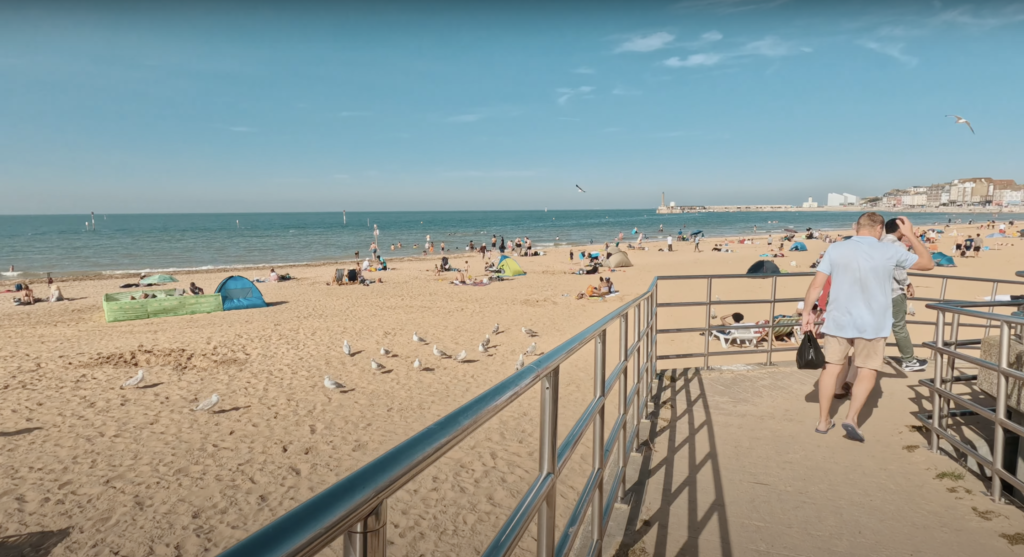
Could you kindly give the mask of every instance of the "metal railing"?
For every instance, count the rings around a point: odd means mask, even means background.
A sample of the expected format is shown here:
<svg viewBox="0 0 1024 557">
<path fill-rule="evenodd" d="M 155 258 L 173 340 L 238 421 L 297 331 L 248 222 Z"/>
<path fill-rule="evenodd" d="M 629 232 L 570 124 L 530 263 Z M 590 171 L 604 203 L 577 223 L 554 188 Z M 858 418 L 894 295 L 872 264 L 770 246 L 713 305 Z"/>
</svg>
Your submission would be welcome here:
<svg viewBox="0 0 1024 557">
<path fill-rule="evenodd" d="M 539 472 L 528 489 L 482 555 L 493 557 L 511 554 L 533 520 L 537 518 L 537 555 L 545 557 L 570 555 L 587 516 L 592 520 L 585 555 L 598 557 L 613 505 L 626 497 L 625 473 L 630 453 L 641 450 L 641 426 L 647 423 L 656 350 L 657 279 L 653 280 L 648 290 L 470 401 L 351 474 L 301 504 L 221 554 L 226 557 L 313 556 L 343 535 L 345 557 L 381 557 L 387 554 L 387 501 L 392 495 L 537 384 L 541 384 Z M 560 444 L 558 438 L 559 366 L 592 341 L 594 345 L 594 397 Z M 556 536 L 555 514 L 559 477 L 589 428 L 593 434 L 592 469 L 561 533 Z M 618 357 L 609 375 L 607 360 L 607 330 L 618 325 Z M 612 433 L 605 439 L 606 402 L 613 389 L 618 388 Z M 613 472 L 610 486 L 603 482 L 609 465 Z M 632 336 L 629 329 L 630 312 L 633 316 Z M 609 462 L 616 451 L 617 460 Z"/>
<path fill-rule="evenodd" d="M 570 555 L 588 515 L 591 521 L 590 536 L 584 555 L 599 557 L 612 506 L 626 496 L 625 472 L 630 454 L 641 449 L 641 435 L 652 399 L 652 384 L 658 361 L 701 357 L 706 369 L 712 356 L 766 353 L 766 363 L 771 365 L 773 354 L 796 351 L 796 347 L 776 347 L 771 333 L 766 347 L 710 352 L 711 331 L 792 326 L 775 324 L 712 326 L 712 306 L 766 304 L 774 317 L 778 304 L 800 302 L 803 298 L 778 298 L 778 280 L 807 279 L 815 273 L 792 273 L 780 275 L 692 275 L 656 277 L 646 291 L 449 414 L 301 504 L 222 553 L 226 557 L 312 556 L 343 536 L 345 557 L 380 557 L 387 554 L 387 499 L 536 385 L 541 384 L 539 465 L 537 476 L 482 555 L 490 557 L 510 555 L 536 517 L 537 523 L 537 555 L 545 557 Z M 592 341 L 594 345 L 594 396 L 561 443 L 557 440 L 560 366 Z M 555 536 L 555 514 L 558 479 L 589 428 L 594 438 L 590 473 L 561 533 Z M 770 298 L 712 301 L 713 282 L 726 279 L 770 280 Z M 706 281 L 705 300 L 692 302 L 658 302 L 658 286 L 660 281 L 702 281 Z M 658 309 L 682 307 L 704 308 L 704 327 L 658 329 Z M 658 355 L 658 335 L 704 332 L 704 352 Z M 1001 283 L 1024 286 L 1024 282 L 1002 281 L 910 273 L 914 277 L 941 279 L 940 298 L 914 298 L 924 302 L 944 302 L 948 281 L 992 282 L 993 299 Z M 607 331 L 618 324 L 619 355 L 609 374 L 607 359 Z M 615 388 L 616 408 L 610 435 L 605 439 L 606 401 Z M 972 326 L 988 328 L 989 324 L 960 323 L 955 317 L 954 328 Z M 944 327 L 941 317 L 934 334 L 938 342 Z M 605 478 L 609 471 L 613 481 L 606 487 Z M 907 321 L 911 324 L 933 324 L 927 321 Z"/>
<path fill-rule="evenodd" d="M 995 502 L 1002 502 L 1004 481 L 1024 494 L 1024 483 L 1004 467 L 1007 431 L 1024 438 L 1024 428 L 1007 418 L 1007 402 L 1008 380 L 1024 381 L 1024 372 L 1008 368 L 1011 339 L 1021 340 L 1020 332 L 1024 326 L 1024 317 L 1018 311 L 1011 315 L 995 313 L 995 308 L 1018 308 L 1022 301 L 997 302 L 993 300 L 979 302 L 937 303 L 926 306 L 936 311 L 936 331 L 945 331 L 948 320 L 950 327 L 950 337 L 938 336 L 935 342 L 925 343 L 935 354 L 937 359 L 933 378 L 919 381 L 931 392 L 932 411 L 919 413 L 916 417 L 930 432 L 930 451 L 940 452 L 940 440 L 944 440 L 961 451 L 990 472 L 992 485 L 989 493 Z M 961 352 L 964 347 L 979 348 L 983 339 L 959 339 L 962 317 L 978 319 L 986 322 L 986 337 L 990 324 L 995 323 L 999 330 L 998 363 Z M 957 374 L 957 361 L 996 373 L 995 407 L 987 407 L 952 391 L 955 385 L 977 383 L 978 374 Z M 993 423 L 991 459 L 981 454 L 952 431 L 949 426 L 952 418 L 964 418 L 971 416 L 981 417 Z"/>
<path fill-rule="evenodd" d="M 704 333 L 703 352 L 658 355 L 658 360 L 702 359 L 704 368 L 710 367 L 711 358 L 749 354 L 765 354 L 764 365 L 772 365 L 774 354 L 797 351 L 797 346 L 776 346 L 775 334 L 766 334 L 765 348 L 745 348 L 711 351 L 711 335 L 716 331 L 789 328 L 792 324 L 775 324 L 775 315 L 779 304 L 794 304 L 804 301 L 803 296 L 778 298 L 779 281 L 800 278 L 809 281 L 815 272 L 801 272 L 773 275 L 748 275 L 744 274 L 660 276 L 655 281 L 704 281 L 705 300 L 685 302 L 659 302 L 657 308 L 704 308 L 704 326 L 677 328 L 658 328 L 656 334 Z M 912 279 L 920 279 L 939 282 L 939 297 L 915 296 L 912 301 L 926 303 L 939 303 L 948 301 L 947 292 L 950 283 L 966 282 L 991 284 L 990 295 L 994 301 L 1001 285 L 1024 286 L 1024 282 L 1019 281 L 943 275 L 927 273 L 912 272 L 907 275 Z M 769 305 L 769 324 L 713 325 L 712 307 L 750 305 Z M 712 299 L 714 282 L 723 280 L 771 281 L 769 297 L 731 300 Z M 908 319 L 906 324 L 934 327 L 936 322 L 919 319 Z M 987 335 L 991 324 L 987 323 L 962 323 L 963 327 L 984 328 Z M 918 342 L 913 345 L 919 348 L 929 347 L 930 343 Z M 930 337 L 938 340 L 937 328 Z M 892 342 L 886 344 L 892 348 L 896 343 Z M 977 346 L 968 346 L 967 349 L 977 349 Z M 1017 275 L 1024 276 L 1024 270 Z"/>
</svg>

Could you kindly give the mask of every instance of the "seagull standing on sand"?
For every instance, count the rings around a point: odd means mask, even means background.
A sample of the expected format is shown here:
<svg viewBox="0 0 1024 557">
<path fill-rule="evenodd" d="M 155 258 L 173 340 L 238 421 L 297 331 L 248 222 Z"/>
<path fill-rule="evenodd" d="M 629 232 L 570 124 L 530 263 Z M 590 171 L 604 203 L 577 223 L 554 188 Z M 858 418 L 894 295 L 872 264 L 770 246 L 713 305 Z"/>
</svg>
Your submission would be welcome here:
<svg viewBox="0 0 1024 557">
<path fill-rule="evenodd" d="M 384 366 L 377 362 L 373 359 L 371 359 L 371 368 L 374 370 L 380 370 L 384 368 Z"/>
<path fill-rule="evenodd" d="M 577 183 L 576 188 L 580 193 L 586 193 L 585 190 L 583 190 Z"/>
<path fill-rule="evenodd" d="M 325 376 L 324 381 L 324 386 L 330 389 L 344 389 L 345 385 L 337 381 L 333 380 L 328 376 Z"/>
<path fill-rule="evenodd" d="M 485 335 L 485 338 L 482 344 L 486 347 L 489 347 L 491 340 L 489 333 L 488 335 Z"/>
<path fill-rule="evenodd" d="M 520 371 L 524 366 L 525 368 L 525 363 L 524 356 L 520 355 L 515 367 L 515 371 Z"/>
<path fill-rule="evenodd" d="M 499 329 L 499 324 L 496 323 L 493 328 L 492 331 L 493 334 L 497 334 L 499 332 L 500 328 Z"/>
<path fill-rule="evenodd" d="M 522 331 L 523 333 L 530 337 L 537 336 L 537 333 L 531 329 L 524 327 L 523 326 Z"/>
<path fill-rule="evenodd" d="M 206 411 L 211 409 L 215 406 L 220 402 L 220 398 L 217 394 L 213 394 L 210 398 L 205 401 L 201 402 L 198 406 L 193 409 L 193 411 Z"/>
<path fill-rule="evenodd" d="M 384 347 L 383 346 L 380 350 L 380 354 L 385 357 L 389 356 L 390 355 L 392 351 L 391 350 Z"/>
<path fill-rule="evenodd" d="M 425 340 L 418 336 L 416 332 L 414 332 L 412 338 L 414 342 L 423 343 L 427 342 Z"/>
<path fill-rule="evenodd" d="M 121 386 L 121 388 L 133 387 L 139 385 L 144 379 L 145 374 L 144 369 L 140 369 L 137 375 L 123 383 Z"/>
<path fill-rule="evenodd" d="M 946 115 L 946 117 L 952 117 L 956 118 L 956 124 L 966 124 L 973 134 L 975 134 L 974 130 L 969 121 L 957 115 Z"/>
<path fill-rule="evenodd" d="M 343 353 L 346 355 L 351 356 L 352 354 L 352 348 L 350 344 L 349 344 L 346 339 L 343 344 Z"/>
<path fill-rule="evenodd" d="M 415 369 L 419 369 L 423 366 L 418 358 L 413 362 L 413 368 Z"/>
<path fill-rule="evenodd" d="M 481 342 L 477 350 L 481 353 L 486 354 L 488 350 L 486 344 Z"/>
<path fill-rule="evenodd" d="M 536 353 L 537 347 L 536 341 L 535 343 L 534 341 L 528 348 L 525 353 L 526 356 L 532 356 Z"/>
<path fill-rule="evenodd" d="M 434 345 L 433 350 L 433 354 L 440 358 L 444 358 L 449 356 L 443 351 L 438 348 L 437 345 Z"/>
<path fill-rule="evenodd" d="M 465 360 L 467 356 L 467 354 L 466 350 L 462 350 L 459 354 L 454 357 L 455 362 L 461 362 Z"/>
</svg>

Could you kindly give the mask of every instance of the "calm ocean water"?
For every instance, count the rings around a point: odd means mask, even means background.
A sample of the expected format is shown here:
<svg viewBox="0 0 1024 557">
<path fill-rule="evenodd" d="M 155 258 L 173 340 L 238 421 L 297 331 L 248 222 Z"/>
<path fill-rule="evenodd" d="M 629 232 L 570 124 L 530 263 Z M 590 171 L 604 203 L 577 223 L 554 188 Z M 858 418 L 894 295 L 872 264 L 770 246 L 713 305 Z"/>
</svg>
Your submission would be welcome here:
<svg viewBox="0 0 1024 557">
<path fill-rule="evenodd" d="M 373 237 L 373 225 L 378 225 L 383 256 L 405 257 L 420 255 L 428 233 L 438 248 L 443 240 L 449 249 L 464 249 L 469 241 L 489 241 L 493 233 L 509 241 L 529 235 L 536 248 L 610 241 L 621 232 L 631 238 L 634 226 L 654 240 L 685 227 L 687 231 L 702 230 L 710 236 L 753 232 L 754 224 L 760 232 L 810 228 L 826 230 L 848 227 L 857 214 L 850 212 L 765 212 L 658 215 L 652 210 L 595 210 L 589 211 L 367 212 L 348 212 L 346 224 L 341 213 L 305 213 L 97 215 L 95 231 L 86 229 L 87 215 L 0 216 L 0 268 L 5 278 L 35 278 L 46 272 L 61 274 L 197 269 L 275 264 L 279 265 L 352 259 L 356 250 L 366 257 Z M 916 224 L 946 223 L 947 218 L 986 218 L 978 214 L 916 213 L 910 216 Z M 402 242 L 402 249 L 391 252 L 390 244 Z M 14 264 L 18 276 L 6 272 Z M 665 233 L 657 232 L 663 224 Z"/>
</svg>

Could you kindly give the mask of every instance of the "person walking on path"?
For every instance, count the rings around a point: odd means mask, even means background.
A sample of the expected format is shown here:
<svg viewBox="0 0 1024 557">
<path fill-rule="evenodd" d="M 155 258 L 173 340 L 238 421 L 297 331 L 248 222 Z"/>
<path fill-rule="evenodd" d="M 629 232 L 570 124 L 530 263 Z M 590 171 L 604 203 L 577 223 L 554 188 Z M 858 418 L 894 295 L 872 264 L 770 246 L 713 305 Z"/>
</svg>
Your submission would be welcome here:
<svg viewBox="0 0 1024 557">
<path fill-rule="evenodd" d="M 868 212 L 860 216 L 854 228 L 855 236 L 846 241 L 832 245 L 823 258 L 804 298 L 804 307 L 813 307 L 826 282 L 831 278 L 831 292 L 821 332 L 825 335 L 823 348 L 826 364 L 818 379 L 819 417 L 815 431 L 824 435 L 836 425 L 830 415 L 838 376 L 852 348 L 854 364 L 858 369 L 847 416 L 842 426 L 849 439 L 864 443 L 864 438 L 859 429 L 859 414 L 874 387 L 878 370 L 882 367 L 885 344 L 892 328 L 892 282 L 896 269 L 929 271 L 935 267 L 931 254 L 914 234 L 912 225 L 906 217 L 897 217 L 899 231 L 910 240 L 913 252 L 879 241 L 883 234 L 885 221 L 878 213 Z M 814 328 L 814 313 L 806 311 L 802 320 L 802 330 L 809 334 Z"/>
<path fill-rule="evenodd" d="M 893 319 L 892 332 L 899 350 L 902 362 L 901 367 L 904 372 L 913 372 L 924 371 L 927 366 L 927 360 L 916 357 L 912 341 L 906 324 L 907 310 L 907 300 L 915 295 L 914 287 L 909 278 L 906 269 L 895 268 L 892 284 L 892 313 Z M 891 244 L 901 249 L 905 249 L 903 242 L 903 235 L 899 230 L 899 224 L 896 219 L 891 219 L 885 223 L 885 234 L 881 240 L 882 243 Z"/>
<path fill-rule="evenodd" d="M 670 234 L 667 238 L 667 251 L 672 253 L 673 249 L 673 238 Z"/>
<path fill-rule="evenodd" d="M 980 234 L 977 234 L 973 244 L 973 250 L 975 258 L 979 257 L 983 247 L 984 241 Z"/>
<path fill-rule="evenodd" d="M 699 236 L 695 236 L 694 241 L 694 248 L 695 246 L 694 252 L 701 252 L 700 248 L 699 250 L 699 245 L 701 240 L 701 236 L 697 235 Z"/>
</svg>

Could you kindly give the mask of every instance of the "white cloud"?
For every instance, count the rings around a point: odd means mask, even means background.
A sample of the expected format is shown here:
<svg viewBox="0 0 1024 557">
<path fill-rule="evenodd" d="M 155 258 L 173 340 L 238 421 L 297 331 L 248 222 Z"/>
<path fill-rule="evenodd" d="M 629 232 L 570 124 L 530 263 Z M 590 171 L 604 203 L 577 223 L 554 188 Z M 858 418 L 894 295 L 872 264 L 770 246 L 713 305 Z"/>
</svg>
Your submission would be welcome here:
<svg viewBox="0 0 1024 557">
<path fill-rule="evenodd" d="M 723 56 L 715 53 L 702 53 L 690 55 L 685 59 L 681 59 L 678 57 L 672 57 L 662 62 L 664 65 L 672 68 L 689 67 L 712 66 L 716 64 L 723 59 Z"/>
<path fill-rule="evenodd" d="M 874 41 L 866 40 L 859 43 L 863 46 L 878 53 L 891 57 L 911 67 L 917 64 L 918 60 L 917 58 L 902 52 L 903 44 L 885 44 Z"/>
<path fill-rule="evenodd" d="M 693 54 L 688 56 L 684 59 L 679 57 L 672 57 L 663 61 L 662 64 L 668 67 L 679 68 L 710 67 L 730 59 L 746 57 L 762 57 L 775 58 L 803 53 L 812 52 L 812 48 L 798 47 L 795 43 L 783 40 L 773 36 L 768 36 L 763 39 L 751 42 L 734 51 L 721 53 L 709 52 Z"/>
<path fill-rule="evenodd" d="M 687 0 L 676 5 L 676 8 L 691 10 L 706 10 L 715 11 L 719 13 L 731 13 L 773 7 L 787 3 L 790 0 Z"/>
<path fill-rule="evenodd" d="M 464 115 L 459 115 L 448 118 L 445 120 L 449 122 L 466 123 L 475 122 L 482 119 L 482 115 L 478 114 L 462 114 Z"/>
<path fill-rule="evenodd" d="M 621 44 L 616 50 L 616 52 L 648 52 L 658 50 L 666 47 L 675 39 L 675 35 L 665 32 L 658 32 L 648 35 L 633 37 Z"/>
<path fill-rule="evenodd" d="M 764 39 L 752 42 L 744 46 L 740 53 L 743 54 L 757 55 L 771 57 L 777 57 L 795 54 L 799 49 L 793 43 L 785 41 L 773 36 L 769 36 Z"/>
<path fill-rule="evenodd" d="M 595 88 L 590 86 L 583 86 L 575 88 L 562 88 L 556 89 L 556 92 L 561 94 L 556 101 L 563 106 L 572 98 L 579 95 L 584 95 L 595 90 Z"/>
<path fill-rule="evenodd" d="M 572 73 L 583 74 L 593 74 L 597 72 L 594 69 L 584 66 L 572 70 Z"/>
<path fill-rule="evenodd" d="M 459 178 L 504 178 L 527 177 L 536 175 L 536 172 L 531 170 L 496 170 L 490 171 L 464 170 L 462 171 L 453 171 L 443 172 L 442 175 L 446 177 Z"/>
<path fill-rule="evenodd" d="M 720 40 L 724 37 L 721 33 L 715 30 L 713 30 L 703 34 L 700 39 L 701 42 L 706 43 L 715 42 Z"/>
<path fill-rule="evenodd" d="M 970 27 L 980 30 L 984 30 L 1019 22 L 1024 21 L 1024 3 L 1014 3 L 995 10 L 984 10 L 979 12 L 971 6 L 966 6 L 942 12 L 933 19 L 935 23 L 947 23 Z"/>
<path fill-rule="evenodd" d="M 625 88 L 621 86 L 616 86 L 611 93 L 614 95 L 640 95 L 642 91 Z"/>
</svg>

